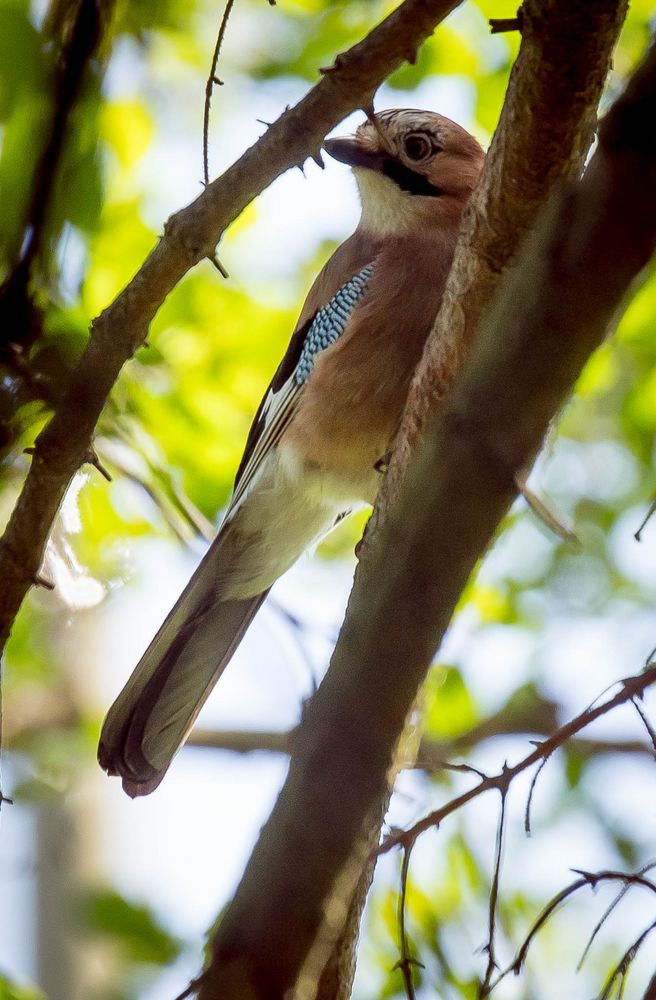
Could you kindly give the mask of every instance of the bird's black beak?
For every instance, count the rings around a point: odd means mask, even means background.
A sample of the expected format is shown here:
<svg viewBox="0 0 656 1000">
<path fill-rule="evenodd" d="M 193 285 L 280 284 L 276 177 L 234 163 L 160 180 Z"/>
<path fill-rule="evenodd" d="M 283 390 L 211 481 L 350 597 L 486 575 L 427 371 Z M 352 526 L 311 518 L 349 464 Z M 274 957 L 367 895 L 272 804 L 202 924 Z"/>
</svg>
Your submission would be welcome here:
<svg viewBox="0 0 656 1000">
<path fill-rule="evenodd" d="M 368 150 L 354 137 L 339 137 L 341 138 L 327 139 L 324 143 L 324 148 L 329 155 L 338 161 L 353 167 L 363 167 L 375 170 L 382 171 L 382 158 L 380 154 Z"/>
<path fill-rule="evenodd" d="M 413 170 L 388 153 L 369 151 L 354 137 L 341 137 L 324 141 L 324 148 L 327 153 L 337 160 L 350 166 L 370 169 L 390 179 L 399 189 L 412 195 L 419 195 L 435 197 L 443 193 L 440 188 L 431 183 L 424 175 Z"/>
</svg>

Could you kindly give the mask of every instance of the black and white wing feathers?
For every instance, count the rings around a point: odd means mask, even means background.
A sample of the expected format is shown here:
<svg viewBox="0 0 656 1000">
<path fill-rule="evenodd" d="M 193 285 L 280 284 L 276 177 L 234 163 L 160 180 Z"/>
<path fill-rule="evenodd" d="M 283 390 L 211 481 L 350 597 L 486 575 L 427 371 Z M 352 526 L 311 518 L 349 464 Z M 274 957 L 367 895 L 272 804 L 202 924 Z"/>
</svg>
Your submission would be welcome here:
<svg viewBox="0 0 656 1000">
<path fill-rule="evenodd" d="M 250 430 L 245 449 L 236 477 L 234 492 L 226 516 L 226 521 L 236 511 L 264 460 L 278 442 L 293 415 L 300 395 L 311 374 L 317 354 L 335 342 L 343 333 L 356 306 L 366 291 L 373 272 L 374 264 L 370 262 L 342 285 L 328 303 L 317 310 L 312 317 L 296 330 L 257 412 Z"/>
</svg>

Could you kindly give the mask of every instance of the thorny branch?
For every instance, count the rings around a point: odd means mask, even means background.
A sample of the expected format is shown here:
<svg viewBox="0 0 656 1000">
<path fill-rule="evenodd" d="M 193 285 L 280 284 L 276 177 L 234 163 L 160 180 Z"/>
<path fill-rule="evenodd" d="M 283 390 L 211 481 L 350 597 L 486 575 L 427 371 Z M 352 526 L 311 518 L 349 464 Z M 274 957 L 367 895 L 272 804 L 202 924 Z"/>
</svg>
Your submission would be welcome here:
<svg viewBox="0 0 656 1000">
<path fill-rule="evenodd" d="M 610 916 L 628 892 L 633 883 L 628 879 L 622 886 L 620 890 L 614 899 L 605 910 L 592 932 L 585 947 L 577 966 L 577 971 L 581 969 L 585 961 L 593 943 L 597 935 Z M 642 877 L 656 866 L 656 862 L 652 862 L 642 867 L 636 874 Z"/>
<path fill-rule="evenodd" d="M 523 966 L 534 938 L 562 903 L 584 888 L 590 888 L 594 891 L 601 883 L 622 883 L 623 893 L 632 886 L 639 886 L 647 889 L 656 895 L 656 884 L 645 877 L 644 873 L 651 865 L 640 872 L 629 873 L 607 870 L 596 872 L 588 872 L 580 870 L 573 870 L 581 876 L 557 893 L 544 908 L 532 926 L 513 962 L 501 973 L 492 986 L 493 988 L 510 973 L 519 974 Z M 609 996 L 609 989 L 619 974 L 625 974 L 630 962 L 647 935 L 656 925 L 655 920 L 627 951 L 612 974 L 600 1000 Z M 606 917 L 612 910 L 614 906 L 607 910 Z"/>
<path fill-rule="evenodd" d="M 485 777 L 475 786 L 429 814 L 407 830 L 394 832 L 384 839 L 378 850 L 379 854 L 386 853 L 398 845 L 405 848 L 412 845 L 421 834 L 430 828 L 439 827 L 443 820 L 485 792 L 495 789 L 502 794 L 506 794 L 513 780 L 521 773 L 548 758 L 574 735 L 618 706 L 641 696 L 648 687 L 656 681 L 656 664 L 651 663 L 642 673 L 621 680 L 621 690 L 614 696 L 593 707 L 588 708 L 543 741 L 536 744 L 535 749 L 515 765 L 505 767 L 497 774 Z"/>
<path fill-rule="evenodd" d="M 205 94 L 203 124 L 203 175 L 205 187 L 209 184 L 209 130 L 211 103 L 214 86 L 223 86 L 224 81 L 217 76 L 218 61 L 226 31 L 229 18 L 234 4 L 234 0 L 227 0 L 222 17 L 212 59 L 210 72 L 206 83 Z M 269 6 L 275 6 L 277 0 L 268 0 Z M 227 277 L 227 273 L 223 273 L 223 277 Z"/>
<path fill-rule="evenodd" d="M 209 75 L 206 83 L 203 122 L 203 175 L 205 187 L 209 184 L 209 126 L 212 94 L 215 85 L 222 86 L 224 82 L 217 77 L 217 64 L 231 11 L 235 0 L 227 0 L 224 10 L 215 46 Z"/>
<path fill-rule="evenodd" d="M 485 974 L 478 992 L 480 1000 L 489 996 L 499 982 L 510 972 L 519 974 L 533 938 L 561 903 L 584 886 L 595 888 L 600 881 L 622 880 L 622 889 L 606 910 L 592 932 L 579 963 L 581 967 L 598 932 L 632 885 L 642 885 L 656 893 L 656 885 L 644 876 L 656 866 L 656 862 L 650 863 L 634 874 L 603 872 L 595 874 L 580 872 L 581 877 L 561 891 L 549 902 L 533 925 L 513 964 L 493 979 L 497 966 L 495 952 L 496 919 L 506 817 L 506 797 L 512 781 L 521 773 L 537 763 L 538 767 L 532 780 L 526 809 L 525 830 L 530 833 L 530 803 L 537 777 L 554 752 L 571 739 L 574 734 L 621 704 L 631 703 L 636 707 L 649 732 L 653 730 L 643 710 L 639 708 L 638 701 L 648 687 L 656 681 L 656 663 L 650 662 L 642 673 L 621 681 L 621 690 L 613 697 L 599 704 L 594 703 L 546 740 L 536 745 L 535 750 L 516 765 L 510 767 L 505 764 L 498 774 L 489 777 L 478 772 L 481 780 L 478 785 L 433 812 L 406 831 L 394 831 L 378 849 L 378 853 L 384 853 L 397 845 L 401 846 L 403 853 L 400 895 L 401 899 L 400 915 L 403 919 L 407 886 L 407 868 L 410 854 L 419 836 L 430 827 L 438 827 L 445 818 L 484 792 L 495 788 L 501 795 L 501 806 L 497 829 L 493 875 L 488 908 L 488 938 L 485 949 L 488 956 Z M 612 974 L 600 999 L 607 998 L 615 981 L 626 974 L 629 965 L 646 936 L 654 929 L 655 923 L 629 948 Z M 401 958 L 398 964 L 403 973 L 409 1000 L 414 1000 L 408 984 L 408 945 L 404 922 L 401 918 Z"/>
</svg>

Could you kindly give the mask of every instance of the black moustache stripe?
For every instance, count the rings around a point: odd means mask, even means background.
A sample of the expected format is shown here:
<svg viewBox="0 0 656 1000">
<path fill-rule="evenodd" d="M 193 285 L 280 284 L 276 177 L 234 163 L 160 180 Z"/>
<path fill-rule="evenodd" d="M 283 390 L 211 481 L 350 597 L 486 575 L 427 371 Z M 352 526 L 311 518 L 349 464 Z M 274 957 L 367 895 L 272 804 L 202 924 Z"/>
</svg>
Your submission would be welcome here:
<svg viewBox="0 0 656 1000">
<path fill-rule="evenodd" d="M 393 181 L 403 190 L 413 195 L 418 195 L 436 197 L 442 194 L 441 189 L 431 183 L 422 175 L 405 166 L 397 160 L 385 157 L 382 161 L 382 173 Z"/>
</svg>

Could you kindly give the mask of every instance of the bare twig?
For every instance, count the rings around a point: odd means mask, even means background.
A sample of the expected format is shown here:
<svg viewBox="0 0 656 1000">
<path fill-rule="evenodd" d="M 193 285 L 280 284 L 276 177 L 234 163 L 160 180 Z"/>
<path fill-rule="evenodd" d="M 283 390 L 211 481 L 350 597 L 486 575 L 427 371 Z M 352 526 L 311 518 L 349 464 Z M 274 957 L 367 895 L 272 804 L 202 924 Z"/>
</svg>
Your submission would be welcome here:
<svg viewBox="0 0 656 1000">
<path fill-rule="evenodd" d="M 188 746 L 198 748 L 229 751 L 244 754 L 260 751 L 289 754 L 293 745 L 295 730 L 285 732 L 269 731 L 259 731 L 223 730 L 219 731 L 197 728 L 193 729 L 187 742 Z"/>
<path fill-rule="evenodd" d="M 401 957 L 393 968 L 401 970 L 407 1000 L 416 1000 L 413 977 L 413 966 L 424 967 L 413 957 L 409 946 L 406 923 L 407 907 L 407 893 L 410 857 L 412 850 L 412 845 L 403 851 L 402 858 L 398 912 L 399 938 Z"/>
<path fill-rule="evenodd" d="M 488 940 L 485 947 L 488 957 L 485 975 L 479 990 L 479 1000 L 490 995 L 492 978 L 497 966 L 495 950 L 495 938 L 498 898 L 504 839 L 506 815 L 506 804 L 507 788 L 500 788 L 501 803 L 497 828 L 493 876 L 488 907 Z"/>
<path fill-rule="evenodd" d="M 516 18 L 493 18 L 489 19 L 490 30 L 492 34 L 518 31 L 522 30 L 521 7 Z"/>
<path fill-rule="evenodd" d="M 425 817 L 407 830 L 393 833 L 384 840 L 379 849 L 379 853 L 385 853 L 397 846 L 405 847 L 412 843 L 424 832 L 432 827 L 439 826 L 445 818 L 485 792 L 494 789 L 505 792 L 516 776 L 541 761 L 552 755 L 555 750 L 562 746 L 575 734 L 619 705 L 626 703 L 642 693 L 656 681 L 656 665 L 652 665 L 640 674 L 623 679 L 619 693 L 594 707 L 587 709 L 562 727 L 550 737 L 537 745 L 533 751 L 515 765 L 503 768 L 499 773 L 482 779 L 479 784 L 458 796 Z"/>
<path fill-rule="evenodd" d="M 625 882 L 614 899 L 606 909 L 594 928 L 585 947 L 577 966 L 577 972 L 581 969 L 597 935 L 610 916 L 628 892 L 631 887 L 632 882 Z M 656 867 L 656 862 L 651 862 L 640 869 L 636 874 L 643 876 L 649 871 Z"/>
<path fill-rule="evenodd" d="M 209 124 L 212 94 L 215 85 L 223 86 L 223 82 L 216 76 L 218 60 L 229 18 L 234 4 L 234 0 L 227 0 L 224 10 L 213 54 L 210 72 L 206 83 L 203 124 L 203 175 L 205 187 L 209 184 L 209 155 L 208 151 L 209 141 Z M 223 276 L 227 277 L 216 258 L 212 258 Z"/>
<path fill-rule="evenodd" d="M 656 511 L 656 498 L 650 505 L 642 521 L 634 535 L 635 540 L 639 542 L 641 541 L 643 531 Z"/>
<path fill-rule="evenodd" d="M 656 884 L 639 873 L 628 873 L 606 870 L 593 873 L 573 869 L 581 877 L 571 883 L 554 896 L 543 909 L 531 928 L 513 962 L 495 980 L 492 989 L 510 973 L 519 974 L 523 966 L 532 942 L 539 931 L 562 904 L 583 888 L 590 888 L 594 891 L 600 884 L 619 882 L 624 886 L 640 886 L 656 894 Z M 615 979 L 631 949 L 629 949 L 610 979 Z M 609 995 L 604 991 L 604 998 Z M 644 933 L 649 933 L 650 928 Z"/>
<path fill-rule="evenodd" d="M 538 779 L 543 769 L 549 760 L 549 756 L 545 756 L 536 769 L 532 777 L 527 798 L 525 810 L 524 825 L 525 832 L 529 837 L 531 833 L 531 809 L 533 796 Z"/>
<path fill-rule="evenodd" d="M 550 735 L 537 721 L 535 727 L 516 728 L 513 724 L 505 726 L 500 722 L 494 729 L 475 729 L 456 739 L 442 742 L 426 738 L 421 740 L 418 758 L 409 762 L 400 762 L 403 768 L 410 767 L 433 774 L 444 769 L 455 769 L 469 773 L 482 773 L 468 765 L 454 765 L 448 759 L 464 749 L 470 749 L 485 740 L 531 732 Z M 290 754 L 292 750 L 297 729 L 282 732 L 278 731 L 215 730 L 195 728 L 188 739 L 188 745 L 198 748 L 244 754 L 263 752 Z M 585 758 L 607 754 L 624 754 L 653 755 L 652 748 L 640 740 L 613 740 L 575 738 L 568 741 L 567 747 Z"/>
<path fill-rule="evenodd" d="M 580 541 L 574 531 L 563 523 L 562 519 L 548 506 L 546 502 L 527 485 L 524 474 L 517 478 L 517 484 L 520 491 L 530 509 L 541 522 L 552 532 L 563 541 L 576 548 L 580 548 Z"/>
<path fill-rule="evenodd" d="M 86 457 L 86 462 L 94 467 L 107 482 L 112 482 L 112 477 L 111 475 L 101 461 L 95 449 L 90 447 Z"/>
<path fill-rule="evenodd" d="M 639 716 L 650 739 L 652 746 L 652 752 L 656 757 L 656 733 L 649 719 L 639 703 L 638 699 L 634 697 L 632 700 L 632 705 Z"/>
</svg>

